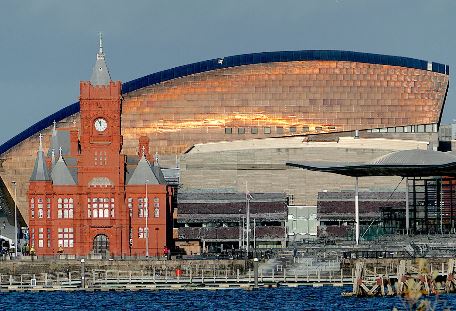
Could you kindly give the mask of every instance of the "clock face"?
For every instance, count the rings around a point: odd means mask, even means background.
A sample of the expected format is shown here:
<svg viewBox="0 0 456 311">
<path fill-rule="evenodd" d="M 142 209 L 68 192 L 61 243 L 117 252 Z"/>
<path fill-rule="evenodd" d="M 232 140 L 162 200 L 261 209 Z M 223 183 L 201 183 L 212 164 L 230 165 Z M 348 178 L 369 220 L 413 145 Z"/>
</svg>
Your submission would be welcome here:
<svg viewBox="0 0 456 311">
<path fill-rule="evenodd" d="M 95 121 L 94 125 L 96 130 L 99 132 L 102 132 L 106 130 L 107 128 L 107 121 L 105 119 L 101 118 L 97 118 Z"/>
</svg>

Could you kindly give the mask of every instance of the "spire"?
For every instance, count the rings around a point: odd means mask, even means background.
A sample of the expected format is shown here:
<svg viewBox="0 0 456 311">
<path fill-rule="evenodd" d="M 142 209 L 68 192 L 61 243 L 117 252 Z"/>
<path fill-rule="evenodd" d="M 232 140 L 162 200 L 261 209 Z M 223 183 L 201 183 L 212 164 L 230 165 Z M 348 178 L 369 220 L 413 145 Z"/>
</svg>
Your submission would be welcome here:
<svg viewBox="0 0 456 311">
<path fill-rule="evenodd" d="M 102 38 L 102 34 L 100 31 L 99 36 L 99 51 L 98 55 L 99 55 L 104 57 L 103 50 Z"/>
<path fill-rule="evenodd" d="M 105 60 L 105 55 L 103 51 L 103 48 L 102 33 L 99 33 L 99 50 L 97 54 L 96 62 L 93 68 L 92 75 L 90 81 L 93 86 L 95 86 L 108 85 L 111 80 L 108 68 L 107 67 Z"/>
<path fill-rule="evenodd" d="M 39 137 L 39 151 L 43 151 L 42 138 L 43 136 L 40 132 Z"/>
<path fill-rule="evenodd" d="M 51 154 L 51 167 L 53 167 L 56 161 L 55 160 L 55 151 L 56 150 L 52 149 Z"/>
<path fill-rule="evenodd" d="M 49 172 L 47 167 L 43 149 L 42 144 L 42 134 L 40 134 L 39 137 L 40 142 L 39 147 L 36 158 L 33 171 L 31 176 L 30 181 L 49 181 L 51 180 Z"/>
<path fill-rule="evenodd" d="M 155 164 L 155 165 L 159 166 L 159 158 L 158 151 L 156 151 L 154 156 Z"/>
</svg>

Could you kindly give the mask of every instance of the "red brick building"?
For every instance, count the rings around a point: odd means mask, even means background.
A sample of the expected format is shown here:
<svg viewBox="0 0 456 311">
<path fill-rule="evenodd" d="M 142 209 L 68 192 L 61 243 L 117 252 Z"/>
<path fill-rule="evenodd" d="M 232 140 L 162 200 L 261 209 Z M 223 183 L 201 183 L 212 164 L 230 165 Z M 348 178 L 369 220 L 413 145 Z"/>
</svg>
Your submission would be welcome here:
<svg viewBox="0 0 456 311">
<path fill-rule="evenodd" d="M 80 86 L 80 100 L 81 122 L 80 129 L 75 127 L 59 129 L 54 126 L 51 137 L 49 150 L 45 156 L 41 140 L 28 190 L 30 245 L 34 247 L 37 255 L 52 255 L 60 253 L 84 256 L 91 254 L 100 254 L 106 256 L 155 256 L 161 254 L 170 237 L 170 231 L 167 226 L 170 215 L 172 190 L 166 183 L 156 158 L 155 164 L 149 154 L 149 140 L 146 136 L 138 139 L 138 156 L 127 156 L 122 153 L 121 116 L 122 98 L 120 81 L 111 81 L 100 39 L 100 48 L 90 81 L 81 81 Z"/>
</svg>

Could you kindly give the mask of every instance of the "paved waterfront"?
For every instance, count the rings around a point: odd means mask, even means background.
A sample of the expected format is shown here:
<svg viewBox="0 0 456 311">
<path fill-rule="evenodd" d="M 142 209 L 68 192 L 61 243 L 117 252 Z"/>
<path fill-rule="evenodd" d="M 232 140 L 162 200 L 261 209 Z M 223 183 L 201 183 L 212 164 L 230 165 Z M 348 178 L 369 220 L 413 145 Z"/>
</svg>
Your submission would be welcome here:
<svg viewBox="0 0 456 311">
<path fill-rule="evenodd" d="M 350 288 L 342 288 L 326 287 L 320 288 L 302 287 L 300 288 L 288 288 L 262 289 L 254 291 L 247 291 L 243 289 L 211 291 L 202 290 L 192 291 L 149 291 L 127 292 L 64 292 L 34 293 L 28 292 L 0 293 L 0 310 L 41 310 L 44 305 L 46 310 L 180 310 L 314 310 L 390 310 L 394 307 L 405 311 L 402 299 L 397 297 L 391 298 L 341 298 L 341 291 L 350 291 Z M 456 305 L 456 295 L 444 295 L 439 297 L 436 310 L 442 310 L 449 305 L 453 310 Z M 436 300 L 436 296 L 428 298 L 434 303 Z"/>
</svg>

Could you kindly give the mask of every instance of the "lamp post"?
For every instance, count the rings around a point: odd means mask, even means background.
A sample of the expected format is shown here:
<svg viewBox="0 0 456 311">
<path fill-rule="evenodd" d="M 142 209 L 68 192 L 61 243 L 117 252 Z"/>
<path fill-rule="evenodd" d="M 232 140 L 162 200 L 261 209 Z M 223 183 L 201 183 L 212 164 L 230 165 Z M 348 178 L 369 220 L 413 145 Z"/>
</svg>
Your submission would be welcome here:
<svg viewBox="0 0 456 311">
<path fill-rule="evenodd" d="M 159 227 L 155 228 L 156 234 L 155 236 L 156 240 L 156 255 L 157 259 L 159 257 L 158 244 L 158 240 L 159 228 L 157 228 Z"/>
<path fill-rule="evenodd" d="M 150 257 L 149 256 L 149 238 L 148 231 L 149 233 L 148 226 L 148 190 L 147 192 L 148 182 L 149 182 L 146 178 L 145 183 L 145 189 L 146 189 L 144 206 L 145 208 L 144 214 L 146 219 L 145 221 L 146 229 L 145 227 L 146 241 L 146 258 Z"/>
<path fill-rule="evenodd" d="M 15 258 L 17 258 L 18 253 L 17 248 L 18 250 L 17 234 L 18 230 L 17 225 L 17 203 L 16 205 L 17 199 L 17 190 L 16 181 L 12 181 L 12 183 L 14 186 L 14 215 L 15 233 Z"/>
</svg>

